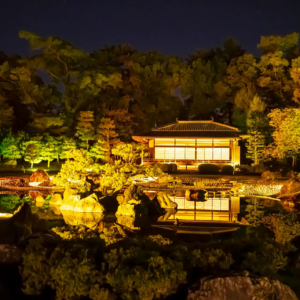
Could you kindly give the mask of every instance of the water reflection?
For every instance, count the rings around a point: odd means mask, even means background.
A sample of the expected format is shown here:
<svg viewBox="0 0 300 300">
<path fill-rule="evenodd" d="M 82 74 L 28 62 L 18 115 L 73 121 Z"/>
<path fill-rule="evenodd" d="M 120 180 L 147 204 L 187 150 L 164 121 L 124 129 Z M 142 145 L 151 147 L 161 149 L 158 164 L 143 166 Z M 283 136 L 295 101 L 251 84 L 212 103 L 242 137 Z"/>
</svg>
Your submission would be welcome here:
<svg viewBox="0 0 300 300">
<path fill-rule="evenodd" d="M 211 194 L 207 197 L 205 202 L 199 201 L 192 201 L 184 195 L 167 195 L 171 200 L 177 203 L 177 211 L 167 211 L 165 215 L 159 218 L 159 221 L 175 220 L 177 219 L 181 220 L 194 221 L 211 221 L 234 222 L 238 221 L 238 216 L 240 212 L 240 197 L 211 197 Z"/>
</svg>

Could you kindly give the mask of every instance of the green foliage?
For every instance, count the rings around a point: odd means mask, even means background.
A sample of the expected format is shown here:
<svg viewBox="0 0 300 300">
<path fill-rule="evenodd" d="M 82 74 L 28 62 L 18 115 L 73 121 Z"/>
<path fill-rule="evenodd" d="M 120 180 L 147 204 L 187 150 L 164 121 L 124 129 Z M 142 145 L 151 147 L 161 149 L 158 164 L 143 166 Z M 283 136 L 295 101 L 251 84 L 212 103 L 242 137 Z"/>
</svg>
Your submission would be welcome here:
<svg viewBox="0 0 300 300">
<path fill-rule="evenodd" d="M 132 143 L 124 144 L 124 143 L 117 146 L 112 150 L 112 154 L 119 156 L 123 159 L 125 163 L 135 163 L 138 158 L 142 159 L 148 155 L 147 150 L 148 152 L 148 148 L 145 144 L 139 143 Z"/>
<path fill-rule="evenodd" d="M 66 154 L 68 151 L 76 149 L 76 143 L 74 139 L 72 138 L 70 138 L 64 137 L 63 140 L 61 147 L 61 149 L 59 155 L 61 159 L 65 159 L 66 158 Z"/>
<path fill-rule="evenodd" d="M 89 156 L 87 151 L 83 149 L 78 150 L 74 149 L 67 152 L 66 155 L 67 161 L 63 164 L 60 172 L 54 177 L 53 182 L 55 184 L 66 188 L 69 187 L 77 187 L 83 190 L 89 189 L 89 185 L 86 181 L 86 176 L 93 170 L 94 162 Z"/>
<path fill-rule="evenodd" d="M 271 180 L 273 181 L 279 179 L 281 177 L 281 173 L 280 172 L 276 172 L 266 171 L 267 172 L 263 172 L 261 175 L 261 178 L 264 180 Z"/>
<path fill-rule="evenodd" d="M 252 166 L 254 166 L 258 165 L 262 162 L 263 158 L 263 152 L 265 148 L 265 136 L 260 132 L 254 131 L 250 131 L 247 140 L 246 147 L 247 145 L 247 152 L 246 157 L 249 158 L 253 161 Z"/>
<path fill-rule="evenodd" d="M 217 165 L 209 164 L 200 164 L 198 168 L 199 172 L 202 173 L 219 173 L 219 167 Z"/>
<path fill-rule="evenodd" d="M 50 162 L 59 157 L 60 147 L 60 141 L 50 136 L 47 136 L 45 139 L 44 143 L 42 145 L 40 154 L 42 159 L 42 160 L 46 160 L 48 163 L 48 169 L 50 166 Z"/>
<path fill-rule="evenodd" d="M 248 202 L 246 209 L 245 210 L 248 214 L 246 215 L 246 219 L 250 224 L 251 226 L 256 227 L 260 226 L 262 223 L 262 222 L 264 215 L 264 207 L 262 201 L 256 198 L 250 198 L 245 200 Z"/>
<path fill-rule="evenodd" d="M 14 115 L 13 107 L 9 106 L 7 103 L 7 99 L 3 97 L 4 96 L 0 94 L 0 129 L 7 129 L 5 130 L 11 129 L 14 119 L 15 118 Z"/>
<path fill-rule="evenodd" d="M 41 142 L 36 140 L 31 140 L 25 143 L 24 144 L 25 147 L 24 160 L 30 163 L 31 164 L 31 168 L 33 168 L 33 164 L 36 163 L 36 164 L 41 162 L 42 161 L 41 152 Z"/>
<path fill-rule="evenodd" d="M 298 215 L 292 214 L 273 214 L 268 216 L 264 217 L 262 221 L 264 225 L 274 233 L 275 239 L 278 242 L 282 244 L 286 244 L 290 242 L 291 242 L 291 240 L 300 235 L 300 224 L 298 220 Z"/>
<path fill-rule="evenodd" d="M 11 159 L 9 160 L 14 160 L 18 159 L 22 157 L 20 147 L 20 143 L 21 137 L 17 135 L 14 135 L 10 133 L 7 137 L 4 138 L 1 144 L 1 152 L 4 158 Z"/>
<path fill-rule="evenodd" d="M 94 112 L 92 111 L 80 111 L 80 113 L 77 119 L 78 121 L 77 129 L 79 136 L 79 137 L 82 141 L 86 141 L 86 146 L 88 150 L 89 147 L 89 140 L 93 140 L 94 139 L 94 135 L 95 129 L 93 125 L 94 119 Z"/>
</svg>

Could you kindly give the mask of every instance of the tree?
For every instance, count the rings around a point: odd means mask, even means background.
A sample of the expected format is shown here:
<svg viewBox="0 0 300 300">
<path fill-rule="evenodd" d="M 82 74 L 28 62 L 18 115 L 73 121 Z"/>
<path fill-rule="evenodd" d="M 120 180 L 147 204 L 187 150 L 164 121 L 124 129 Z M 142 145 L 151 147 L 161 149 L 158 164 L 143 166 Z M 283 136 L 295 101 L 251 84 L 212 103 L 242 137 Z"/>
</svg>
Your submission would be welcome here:
<svg viewBox="0 0 300 300">
<path fill-rule="evenodd" d="M 107 162 L 108 161 L 110 161 L 111 149 L 115 148 L 119 143 L 120 145 L 120 140 L 118 139 L 118 135 L 115 131 L 116 126 L 114 122 L 114 121 L 109 118 L 102 118 L 99 125 L 97 132 L 100 137 L 100 143 L 103 143 L 103 149 L 105 149 Z"/>
<path fill-rule="evenodd" d="M 76 143 L 74 139 L 72 138 L 70 138 L 64 137 L 63 140 L 61 147 L 61 151 L 60 151 L 59 155 L 61 159 L 65 159 L 66 157 L 66 153 L 71 150 L 76 149 Z"/>
<path fill-rule="evenodd" d="M 126 163 L 135 163 L 138 158 L 141 158 L 143 163 L 143 158 L 147 156 L 148 154 L 147 152 L 148 148 L 145 144 L 139 143 L 129 143 L 125 144 L 121 144 L 119 145 L 114 149 L 112 151 L 113 154 L 121 157 L 125 162 Z"/>
<path fill-rule="evenodd" d="M 99 159 L 106 160 L 107 160 L 107 148 L 105 148 L 106 142 L 105 143 L 103 139 L 101 139 L 97 141 L 91 147 L 89 153 L 90 156 L 97 159 L 97 162 Z"/>
<path fill-rule="evenodd" d="M 6 158 L 10 160 L 14 160 L 19 159 L 22 157 L 20 146 L 20 143 L 21 137 L 17 135 L 13 135 L 12 133 L 9 133 L 9 135 L 3 139 L 2 143 L 1 144 L 1 152 L 4 158 Z"/>
<path fill-rule="evenodd" d="M 59 145 L 57 140 L 50 136 L 47 136 L 41 148 L 41 154 L 40 152 L 41 158 L 42 160 L 46 160 L 48 163 L 48 169 L 50 166 L 50 162 L 54 160 L 56 158 L 58 158 L 59 152 Z"/>
<path fill-rule="evenodd" d="M 252 227 L 256 227 L 261 225 L 262 223 L 263 218 L 264 214 L 264 207 L 261 200 L 260 200 L 256 198 L 251 198 L 246 200 L 248 204 L 245 210 L 245 211 L 249 213 L 246 216 L 247 221 L 249 222 Z"/>
<path fill-rule="evenodd" d="M 285 108 L 283 109 L 275 109 L 271 111 L 268 115 L 270 119 L 270 126 L 274 127 L 274 131 L 272 135 L 274 140 L 274 142 L 268 146 L 265 152 L 266 156 L 272 157 L 274 158 L 283 159 L 289 156 L 293 157 L 293 167 L 295 164 L 296 158 L 300 150 L 300 108 Z"/>
<path fill-rule="evenodd" d="M 0 94 L 0 129 L 7 129 L 5 130 L 11 129 L 14 119 L 15 118 L 14 115 L 13 107 L 9 106 L 7 103 L 7 99 L 5 98 Z"/>
<path fill-rule="evenodd" d="M 93 140 L 94 138 L 94 133 L 95 129 L 92 123 L 94 122 L 94 115 L 93 111 L 80 111 L 80 113 L 77 119 L 78 121 L 77 129 L 79 136 L 79 137 L 82 141 L 86 141 L 86 146 L 88 151 L 89 145 L 89 140 Z"/>
<path fill-rule="evenodd" d="M 247 152 L 246 157 L 252 160 L 253 161 L 252 166 L 255 166 L 260 164 L 262 160 L 264 155 L 265 143 L 265 136 L 261 133 L 257 131 L 249 131 L 250 135 L 247 140 L 246 147 L 247 145 Z"/>
<path fill-rule="evenodd" d="M 27 146 L 24 155 L 24 160 L 30 163 L 31 164 L 31 168 L 33 168 L 33 164 L 37 164 L 41 162 L 42 160 L 40 153 L 40 142 L 32 140 L 27 143 Z"/>
</svg>

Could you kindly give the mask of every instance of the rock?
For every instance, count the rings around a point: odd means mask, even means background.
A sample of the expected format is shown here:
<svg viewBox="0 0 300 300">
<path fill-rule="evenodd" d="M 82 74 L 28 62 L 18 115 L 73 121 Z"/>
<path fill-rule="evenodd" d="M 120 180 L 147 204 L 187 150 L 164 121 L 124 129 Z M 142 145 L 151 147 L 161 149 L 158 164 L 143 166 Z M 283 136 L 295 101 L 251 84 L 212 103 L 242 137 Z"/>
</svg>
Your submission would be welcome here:
<svg viewBox="0 0 300 300">
<path fill-rule="evenodd" d="M 233 274 L 222 277 L 208 277 L 202 278 L 198 284 L 189 289 L 187 300 L 222 300 L 226 299 L 245 300 L 261 299 L 284 300 L 299 300 L 291 289 L 277 280 L 271 280 L 265 277 L 250 277 L 247 271 L 241 273 Z"/>
<path fill-rule="evenodd" d="M 66 210 L 72 211 L 80 213 L 104 213 L 104 208 L 98 201 L 96 194 L 92 194 L 86 198 L 82 199 L 79 198 L 79 195 L 74 195 L 69 197 L 64 203 L 61 207 L 61 211 Z"/>
<path fill-rule="evenodd" d="M 124 194 L 125 195 L 119 195 L 117 196 L 117 200 L 120 205 L 125 204 L 126 204 L 131 200 L 137 200 L 140 198 L 138 197 L 142 195 L 141 189 L 137 186 L 132 184 L 127 188 L 125 189 Z"/>
<path fill-rule="evenodd" d="M 100 213 L 78 213 L 71 211 L 62 211 L 63 216 L 66 223 L 67 224 L 76 226 L 79 225 L 83 225 L 92 229 L 98 227 L 99 224 L 104 217 L 104 214 Z"/>
<path fill-rule="evenodd" d="M 44 204 L 45 200 L 41 195 L 40 197 L 40 195 L 36 197 L 36 202 L 43 202 Z"/>
<path fill-rule="evenodd" d="M 135 230 L 139 230 L 140 228 L 135 226 L 134 224 L 135 220 L 135 218 L 131 216 L 119 215 L 117 215 L 117 223 L 121 225 L 129 228 Z"/>
<path fill-rule="evenodd" d="M 54 186 L 54 184 L 47 180 L 48 181 L 44 181 L 37 186 L 43 186 L 50 187 Z"/>
<path fill-rule="evenodd" d="M 29 194 L 33 201 L 36 201 L 36 198 L 39 196 L 43 197 L 43 194 L 39 192 L 35 191 L 30 191 Z"/>
<path fill-rule="evenodd" d="M 300 192 L 300 182 L 299 180 L 295 178 L 290 178 L 292 179 L 287 180 L 282 187 L 280 191 L 280 195 L 288 194 L 292 194 L 298 192 Z"/>
<path fill-rule="evenodd" d="M 64 191 L 63 197 L 63 201 L 69 200 L 68 199 L 69 197 L 73 195 L 76 195 L 77 194 L 77 190 L 68 188 Z"/>
<path fill-rule="evenodd" d="M 116 213 L 116 216 L 120 215 L 125 216 L 131 216 L 135 217 L 136 213 L 136 211 L 135 204 L 128 204 L 130 203 L 126 204 L 119 205 L 118 209 Z"/>
<path fill-rule="evenodd" d="M 50 205 L 49 206 L 53 212 L 57 215 L 61 215 L 61 212 L 60 207 L 62 206 Z"/>
<path fill-rule="evenodd" d="M 20 249 L 15 246 L 10 245 L 6 244 L 0 244 L 0 265 L 3 264 L 17 264 L 21 263 L 22 259 L 22 255 L 23 253 Z"/>
<path fill-rule="evenodd" d="M 162 208 L 166 208 L 170 209 L 175 208 L 176 210 L 177 206 L 177 203 L 174 202 L 170 200 L 168 196 L 164 193 L 163 192 L 159 192 L 157 196 L 157 199 L 161 207 Z"/>
<path fill-rule="evenodd" d="M 14 213 L 12 217 L 4 219 L 0 219 L 0 244 L 13 244 L 17 243 L 20 238 L 28 235 L 32 233 L 32 215 L 30 207 L 28 203 L 23 203 Z"/>
<path fill-rule="evenodd" d="M 34 172 L 33 173 L 30 177 L 29 183 L 33 182 L 41 182 L 41 183 L 45 181 L 50 181 L 50 178 L 47 172 L 42 169 L 44 168 L 40 168 Z"/>
<path fill-rule="evenodd" d="M 80 202 L 80 196 L 78 195 L 70 195 L 65 201 L 65 197 L 64 199 L 64 203 L 61 207 L 61 211 L 64 210 L 74 211 L 74 207 L 79 200 Z"/>
<path fill-rule="evenodd" d="M 61 195 L 62 194 L 54 194 L 49 202 L 49 205 L 56 205 L 58 206 L 63 205 L 63 201 Z"/>
</svg>

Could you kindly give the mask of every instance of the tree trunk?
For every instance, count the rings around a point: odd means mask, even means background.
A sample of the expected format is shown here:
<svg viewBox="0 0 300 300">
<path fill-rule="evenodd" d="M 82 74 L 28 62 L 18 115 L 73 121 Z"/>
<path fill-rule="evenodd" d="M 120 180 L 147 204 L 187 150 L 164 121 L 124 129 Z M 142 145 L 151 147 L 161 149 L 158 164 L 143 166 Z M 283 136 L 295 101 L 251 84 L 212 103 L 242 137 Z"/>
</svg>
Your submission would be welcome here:
<svg viewBox="0 0 300 300">
<path fill-rule="evenodd" d="M 87 139 L 87 151 L 89 147 L 88 141 Z"/>
<path fill-rule="evenodd" d="M 50 160 L 48 160 L 48 170 L 50 166 Z"/>
<path fill-rule="evenodd" d="M 33 163 L 31 163 L 31 170 L 33 167 Z"/>
</svg>

